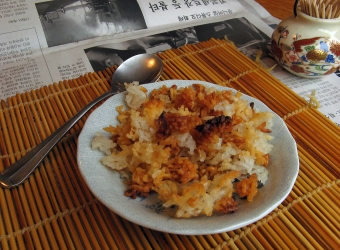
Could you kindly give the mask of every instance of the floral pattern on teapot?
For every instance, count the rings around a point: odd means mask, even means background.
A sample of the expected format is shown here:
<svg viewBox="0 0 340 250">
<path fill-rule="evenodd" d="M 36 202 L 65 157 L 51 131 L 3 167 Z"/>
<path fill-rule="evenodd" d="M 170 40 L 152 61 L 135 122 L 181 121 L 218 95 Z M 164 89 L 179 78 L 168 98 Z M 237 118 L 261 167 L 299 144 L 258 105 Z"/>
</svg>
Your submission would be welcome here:
<svg viewBox="0 0 340 250">
<path fill-rule="evenodd" d="M 288 27 L 279 26 L 275 31 L 280 34 L 273 34 L 271 45 L 273 54 L 276 60 L 284 67 L 298 74 L 309 76 L 315 76 L 328 75 L 334 73 L 339 68 L 340 62 L 340 41 L 331 39 L 328 37 L 303 37 L 298 34 L 293 34 L 293 41 L 289 43 L 290 32 Z M 273 39 L 277 36 L 277 40 Z"/>
</svg>

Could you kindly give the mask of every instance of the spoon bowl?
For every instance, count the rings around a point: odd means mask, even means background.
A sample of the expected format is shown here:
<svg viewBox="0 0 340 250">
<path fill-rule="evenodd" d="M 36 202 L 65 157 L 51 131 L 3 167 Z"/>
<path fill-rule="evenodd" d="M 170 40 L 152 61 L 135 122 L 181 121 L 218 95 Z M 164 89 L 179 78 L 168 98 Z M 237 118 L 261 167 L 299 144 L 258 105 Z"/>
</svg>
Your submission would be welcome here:
<svg viewBox="0 0 340 250">
<path fill-rule="evenodd" d="M 163 64 L 161 59 L 155 55 L 147 54 L 140 54 L 130 58 L 122 63 L 117 69 L 112 77 L 111 88 L 109 91 L 103 94 L 92 101 L 71 118 L 63 125 L 28 153 L 1 173 L 0 174 L 0 186 L 7 188 L 11 188 L 19 185 L 29 177 L 29 176 L 61 138 L 69 131 L 76 122 L 80 119 L 95 105 L 106 98 L 124 90 L 124 82 L 130 83 L 134 81 L 138 81 L 141 84 L 149 83 L 157 81 L 163 72 Z"/>
<path fill-rule="evenodd" d="M 163 65 L 162 60 L 158 57 L 154 55 L 148 54 L 140 54 L 135 56 L 128 59 L 118 67 L 112 78 L 112 83 L 111 88 L 114 90 L 125 90 L 124 84 L 125 82 L 130 83 L 134 81 L 138 81 L 141 84 L 145 83 L 149 83 L 157 81 L 161 75 L 163 70 Z"/>
</svg>

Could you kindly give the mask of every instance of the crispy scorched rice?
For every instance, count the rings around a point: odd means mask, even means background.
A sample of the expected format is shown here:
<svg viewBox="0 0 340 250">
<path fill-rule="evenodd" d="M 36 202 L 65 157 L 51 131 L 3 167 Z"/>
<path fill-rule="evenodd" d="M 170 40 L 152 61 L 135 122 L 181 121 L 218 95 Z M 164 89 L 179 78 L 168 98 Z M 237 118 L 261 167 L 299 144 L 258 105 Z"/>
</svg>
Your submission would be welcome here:
<svg viewBox="0 0 340 250">
<path fill-rule="evenodd" d="M 175 85 L 169 88 L 165 86 L 154 90 L 149 95 L 145 88 L 134 82 L 126 85 L 127 90 L 126 101 L 128 108 L 121 106 L 117 107 L 119 125 L 107 127 L 103 129 L 112 135 L 110 139 L 98 132 L 92 142 L 92 149 L 99 149 L 106 155 L 100 160 L 104 165 L 118 171 L 127 178 L 127 187 L 125 195 L 134 198 L 138 196 L 146 197 L 151 193 L 156 192 L 166 208 L 176 206 L 176 217 L 182 217 L 187 218 L 202 215 L 210 216 L 215 212 L 229 213 L 237 211 L 238 206 L 234 196 L 245 197 L 250 203 L 258 192 L 258 182 L 265 184 L 268 177 L 267 167 L 272 146 L 267 142 L 271 139 L 272 113 L 256 111 L 254 104 L 242 99 L 240 92 L 234 93 L 229 90 L 220 91 L 216 89 L 197 84 L 183 88 L 179 88 Z"/>
</svg>

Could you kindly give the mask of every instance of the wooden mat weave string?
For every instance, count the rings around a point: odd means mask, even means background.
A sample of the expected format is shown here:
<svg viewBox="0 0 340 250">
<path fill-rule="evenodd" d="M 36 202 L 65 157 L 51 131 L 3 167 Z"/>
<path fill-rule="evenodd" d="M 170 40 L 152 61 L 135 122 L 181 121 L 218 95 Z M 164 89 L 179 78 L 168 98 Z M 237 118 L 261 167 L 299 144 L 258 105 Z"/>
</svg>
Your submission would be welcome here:
<svg viewBox="0 0 340 250">
<path fill-rule="evenodd" d="M 340 150 L 340 129 L 316 109 L 314 102 L 310 103 L 296 94 L 280 81 L 271 76 L 267 69 L 239 52 L 229 40 L 211 40 L 166 51 L 158 55 L 164 61 L 164 71 L 160 80 L 177 79 L 201 80 L 232 88 L 259 99 L 280 116 L 286 123 L 297 143 L 300 162 L 300 171 L 296 182 L 289 196 L 273 211 L 261 220 L 236 230 L 210 235 L 178 235 L 159 232 L 136 225 L 118 216 L 104 206 L 93 196 L 81 176 L 76 162 L 77 138 L 89 114 L 83 117 L 51 152 L 29 178 L 20 186 L 10 190 L 0 188 L 0 249 L 169 249 L 335 249 L 339 244 L 339 239 L 340 161 L 338 154 Z M 87 74 L 78 78 L 48 85 L 38 89 L 16 95 L 0 102 L 0 172 L 23 156 L 95 98 L 109 89 L 112 75 L 116 68 L 112 67 L 100 72 Z"/>
</svg>

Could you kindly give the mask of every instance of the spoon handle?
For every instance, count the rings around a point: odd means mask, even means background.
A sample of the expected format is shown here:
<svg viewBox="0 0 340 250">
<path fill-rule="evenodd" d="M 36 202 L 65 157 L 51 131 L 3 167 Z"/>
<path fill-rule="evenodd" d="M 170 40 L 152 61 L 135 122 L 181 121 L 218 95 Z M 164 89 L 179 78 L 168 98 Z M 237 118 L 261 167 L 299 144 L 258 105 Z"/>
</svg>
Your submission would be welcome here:
<svg viewBox="0 0 340 250">
<path fill-rule="evenodd" d="M 82 117 L 95 105 L 99 102 L 112 95 L 116 94 L 117 92 L 111 90 L 98 97 L 89 103 L 74 116 L 42 142 L 24 156 L 2 172 L 0 175 L 0 186 L 7 188 L 11 188 L 16 186 L 22 183 L 34 170 L 40 163 L 44 158 L 57 143 L 72 127 L 78 120 Z"/>
</svg>

